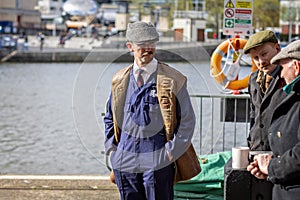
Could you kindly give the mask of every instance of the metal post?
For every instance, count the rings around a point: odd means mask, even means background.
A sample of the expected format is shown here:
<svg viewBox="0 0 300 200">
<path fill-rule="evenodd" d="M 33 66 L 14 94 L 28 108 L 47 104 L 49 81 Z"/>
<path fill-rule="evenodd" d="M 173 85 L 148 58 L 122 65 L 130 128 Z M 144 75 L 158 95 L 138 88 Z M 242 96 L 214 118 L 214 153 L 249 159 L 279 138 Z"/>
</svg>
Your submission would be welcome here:
<svg viewBox="0 0 300 200">
<path fill-rule="evenodd" d="M 223 114 L 222 119 L 223 117 L 222 121 L 223 119 L 222 128 L 223 142 L 223 152 L 225 149 L 225 137 L 226 139 L 225 134 L 225 129 L 226 129 L 225 125 L 226 111 L 226 100 L 224 97 L 223 102 Z"/>
<path fill-rule="evenodd" d="M 201 96 L 200 101 L 200 118 L 199 116 L 200 120 L 199 118 L 200 122 L 200 129 L 199 127 L 200 131 L 200 136 L 199 140 L 200 146 L 200 156 L 202 152 L 202 119 L 203 121 L 202 116 L 202 111 L 203 99 Z"/>
<path fill-rule="evenodd" d="M 234 103 L 234 146 L 236 146 L 236 132 L 237 118 L 237 98 L 233 99 L 235 100 Z"/>
<path fill-rule="evenodd" d="M 211 153 L 213 153 L 213 147 L 214 139 L 213 141 L 214 133 L 213 135 L 214 127 L 214 122 L 213 124 L 214 120 L 213 121 L 214 117 L 214 100 L 212 97 L 212 110 L 211 108 L 212 116 L 211 114 L 212 118 L 211 135 Z"/>
</svg>

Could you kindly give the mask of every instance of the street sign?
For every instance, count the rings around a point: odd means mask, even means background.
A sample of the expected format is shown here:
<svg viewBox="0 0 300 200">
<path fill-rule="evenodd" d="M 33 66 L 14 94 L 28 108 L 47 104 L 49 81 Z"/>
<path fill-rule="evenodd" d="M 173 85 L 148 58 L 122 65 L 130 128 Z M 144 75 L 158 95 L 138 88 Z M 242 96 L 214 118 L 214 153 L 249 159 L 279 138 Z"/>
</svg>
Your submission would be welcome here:
<svg viewBox="0 0 300 200">
<path fill-rule="evenodd" d="M 234 28 L 234 19 L 225 19 L 224 24 L 225 28 L 229 28 L 230 29 Z"/>
<path fill-rule="evenodd" d="M 227 18 L 231 18 L 234 17 L 234 10 L 230 8 L 227 8 L 224 12 L 224 13 Z"/>
<path fill-rule="evenodd" d="M 253 11 L 253 0 L 224 0 L 224 11 L 223 30 L 223 34 L 226 35 L 234 35 L 232 36 L 238 35 L 249 36 L 252 34 L 253 30 L 252 26 L 253 16 L 252 17 Z"/>
</svg>

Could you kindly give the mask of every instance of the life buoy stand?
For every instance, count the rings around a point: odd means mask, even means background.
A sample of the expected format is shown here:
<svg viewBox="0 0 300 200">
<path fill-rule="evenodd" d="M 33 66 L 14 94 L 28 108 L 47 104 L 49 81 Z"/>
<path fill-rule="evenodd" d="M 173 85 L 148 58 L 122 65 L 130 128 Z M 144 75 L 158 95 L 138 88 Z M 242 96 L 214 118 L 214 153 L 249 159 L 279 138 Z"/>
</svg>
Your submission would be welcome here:
<svg viewBox="0 0 300 200">
<path fill-rule="evenodd" d="M 233 81 L 228 80 L 222 69 L 222 58 L 229 50 L 233 48 L 235 49 L 237 47 L 237 43 L 239 43 L 240 49 L 243 49 L 247 41 L 247 40 L 239 38 L 231 38 L 221 43 L 216 49 L 213 53 L 211 58 L 210 69 L 211 74 L 219 84 L 223 85 L 226 88 L 233 90 L 240 90 L 248 87 L 248 83 L 250 76 L 250 74 L 245 77 L 245 78 L 238 80 L 231 80 Z M 257 69 L 256 65 L 252 62 L 252 66 L 251 71 L 252 72 L 256 71 Z"/>
</svg>

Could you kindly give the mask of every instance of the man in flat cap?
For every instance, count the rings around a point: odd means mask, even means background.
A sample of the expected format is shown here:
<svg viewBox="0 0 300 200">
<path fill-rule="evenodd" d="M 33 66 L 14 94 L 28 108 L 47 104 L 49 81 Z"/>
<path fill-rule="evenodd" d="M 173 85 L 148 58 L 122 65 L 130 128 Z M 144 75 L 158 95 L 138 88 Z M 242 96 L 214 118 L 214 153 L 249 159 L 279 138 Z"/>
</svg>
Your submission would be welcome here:
<svg viewBox="0 0 300 200">
<path fill-rule="evenodd" d="M 190 100 L 186 85 L 187 81 L 186 77 L 179 72 L 165 64 L 155 59 L 156 42 L 160 39 L 156 29 L 151 23 L 142 22 L 138 21 L 133 23 L 128 24 L 126 35 L 127 41 L 126 45 L 134 57 L 134 62 L 129 66 L 121 70 L 114 75 L 112 82 L 112 88 L 109 100 L 106 114 L 104 118 L 105 126 L 105 148 L 106 154 L 110 156 L 115 181 L 119 189 L 121 199 L 132 200 L 159 200 L 169 200 L 173 199 L 173 184 L 181 180 L 185 180 L 191 178 L 199 173 L 201 169 L 196 155 L 191 143 L 191 139 L 194 131 L 195 121 L 194 112 Z M 181 168 L 182 160 L 185 160 L 183 169 Z"/>
<path fill-rule="evenodd" d="M 281 66 L 276 64 L 271 64 L 271 60 L 280 50 L 280 46 L 276 37 L 272 31 L 266 30 L 252 35 L 247 42 L 243 50 L 245 54 L 249 54 L 258 69 L 257 71 L 252 73 L 250 77 L 248 90 L 250 95 L 250 132 L 247 140 L 251 151 L 270 151 L 268 139 L 268 133 L 267 131 L 269 127 L 271 114 L 274 108 L 282 99 L 285 95 L 281 92 L 280 92 L 273 97 L 276 91 L 284 86 L 285 84 L 284 80 L 280 76 Z M 271 103 L 271 99 L 275 100 Z"/>
<path fill-rule="evenodd" d="M 280 89 L 288 95 L 276 107 L 271 118 L 271 124 L 268 130 L 270 145 L 273 155 L 265 154 L 259 154 L 254 157 L 254 161 L 248 166 L 247 170 L 256 177 L 260 179 L 266 179 L 274 184 L 273 191 L 273 200 L 292 199 L 299 199 L 300 193 L 300 125 L 299 127 L 300 121 L 300 40 L 291 43 L 286 47 L 271 60 L 271 64 L 280 64 L 282 67 L 281 76 L 286 80 L 287 85 Z"/>
<path fill-rule="evenodd" d="M 268 30 L 258 32 L 251 36 L 247 42 L 243 50 L 245 54 L 249 54 L 258 69 L 258 70 L 252 73 L 249 80 L 248 89 L 250 96 L 250 131 L 247 139 L 250 150 L 250 155 L 254 155 L 258 152 L 264 151 L 269 152 L 271 151 L 268 139 L 268 129 L 270 126 L 271 116 L 274 109 L 282 100 L 286 95 L 283 93 L 281 88 L 285 85 L 285 81 L 279 76 L 282 68 L 280 65 L 271 63 L 271 59 L 280 51 L 280 47 L 278 40 L 273 32 Z M 255 187 L 258 193 L 266 194 L 264 199 L 271 199 L 272 195 L 272 189 L 273 185 L 272 183 L 263 180 L 259 181 L 253 181 L 259 184 Z"/>
<path fill-rule="evenodd" d="M 250 131 L 247 140 L 250 151 L 251 158 L 258 152 L 264 151 L 269 152 L 271 151 L 268 139 L 268 129 L 270 125 L 271 115 L 274 109 L 285 96 L 280 88 L 282 88 L 285 84 L 284 80 L 280 76 L 281 66 L 276 64 L 271 64 L 271 59 L 280 51 L 280 47 L 278 40 L 273 32 L 268 30 L 258 32 L 252 35 L 247 42 L 243 50 L 245 54 L 249 54 L 258 70 L 251 74 L 248 85 L 248 89 L 250 96 Z M 261 180 L 252 182 L 259 184 L 254 187 L 258 193 L 265 194 L 264 199 L 272 199 L 272 189 L 273 185 L 267 181 Z M 225 174 L 229 174 L 231 170 L 231 160 L 225 165 Z"/>
</svg>

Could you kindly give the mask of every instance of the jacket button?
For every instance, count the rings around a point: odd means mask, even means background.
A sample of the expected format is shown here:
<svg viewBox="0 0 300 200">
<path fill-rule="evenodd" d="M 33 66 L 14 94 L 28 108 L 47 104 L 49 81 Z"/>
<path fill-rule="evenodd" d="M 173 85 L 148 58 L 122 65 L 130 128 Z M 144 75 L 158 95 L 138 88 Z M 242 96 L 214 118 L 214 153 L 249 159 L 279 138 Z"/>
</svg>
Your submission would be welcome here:
<svg viewBox="0 0 300 200">
<path fill-rule="evenodd" d="M 259 125 L 260 128 L 264 128 L 264 125 L 262 124 Z"/>
<path fill-rule="evenodd" d="M 277 134 L 277 135 L 280 139 L 282 137 L 282 133 L 278 131 Z"/>
</svg>

